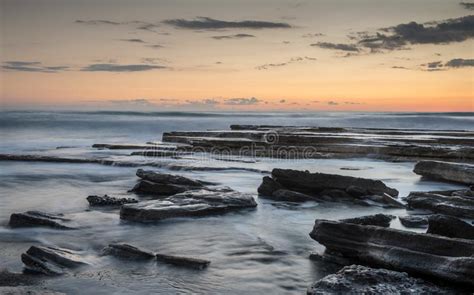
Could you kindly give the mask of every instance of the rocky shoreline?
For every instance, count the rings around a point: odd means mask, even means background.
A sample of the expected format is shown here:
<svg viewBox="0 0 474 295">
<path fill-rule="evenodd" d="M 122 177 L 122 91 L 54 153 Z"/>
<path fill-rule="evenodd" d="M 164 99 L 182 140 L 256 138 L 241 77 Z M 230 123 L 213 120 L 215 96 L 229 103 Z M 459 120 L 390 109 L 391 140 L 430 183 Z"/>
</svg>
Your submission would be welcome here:
<svg viewBox="0 0 474 295">
<path fill-rule="evenodd" d="M 258 207 L 257 195 L 237 191 L 218 183 L 159 171 L 163 163 L 133 161 L 136 156 L 171 158 L 179 162 L 182 156 L 193 156 L 198 148 L 203 152 L 227 148 L 233 153 L 250 145 L 263 148 L 251 156 L 268 156 L 272 154 L 287 158 L 279 148 L 294 148 L 296 153 L 289 157 L 327 158 L 358 157 L 362 155 L 390 160 L 408 159 L 419 162 L 414 165 L 414 172 L 433 181 L 453 182 L 466 186 L 462 189 L 445 191 L 415 192 L 399 197 L 399 191 L 380 180 L 334 174 L 275 168 L 267 175 L 263 176 L 260 186 L 255 188 L 259 197 L 277 203 L 320 203 L 349 204 L 406 210 L 407 214 L 398 216 L 400 223 L 407 228 L 424 229 L 423 233 L 390 228 L 397 215 L 379 214 L 334 220 L 317 219 L 309 236 L 325 248 L 325 253 L 313 256 L 327 263 L 337 263 L 342 269 L 312 284 L 308 289 L 308 294 L 329 294 L 347 291 L 385 293 L 448 293 L 474 289 L 474 227 L 472 223 L 474 215 L 473 167 L 470 163 L 474 160 L 474 133 L 465 131 L 444 131 L 344 128 L 331 128 L 233 125 L 230 131 L 176 132 L 164 133 L 162 144 L 95 144 L 94 149 L 135 150 L 121 160 L 106 158 L 78 158 L 53 155 L 0 155 L 0 161 L 40 161 L 82 164 L 86 163 L 137 167 L 137 183 L 126 193 L 134 197 L 114 197 L 107 195 L 89 195 L 86 199 L 93 211 L 114 208 L 113 214 L 124 223 L 159 223 L 164 220 L 182 218 L 191 223 L 192 218 L 210 216 L 225 218 L 224 213 L 235 212 L 244 215 Z M 32 245 L 21 257 L 27 275 L 60 276 L 91 265 L 80 251 L 48 245 Z M 208 259 L 152 252 L 124 243 L 112 243 L 94 254 L 95 257 L 109 256 L 132 261 L 150 261 L 201 270 L 212 266 Z M 67 216 L 38 211 L 12 212 L 9 222 L 10 228 L 45 227 L 54 230 L 73 230 L 79 227 Z M 242 160 L 237 168 L 243 171 L 266 172 L 245 165 L 253 162 Z M 208 167 L 218 172 L 222 167 Z M 142 169 L 150 166 L 156 168 L 152 170 Z M 307 147 L 314 148 L 308 155 Z M 430 160 L 441 159 L 448 162 Z"/>
</svg>

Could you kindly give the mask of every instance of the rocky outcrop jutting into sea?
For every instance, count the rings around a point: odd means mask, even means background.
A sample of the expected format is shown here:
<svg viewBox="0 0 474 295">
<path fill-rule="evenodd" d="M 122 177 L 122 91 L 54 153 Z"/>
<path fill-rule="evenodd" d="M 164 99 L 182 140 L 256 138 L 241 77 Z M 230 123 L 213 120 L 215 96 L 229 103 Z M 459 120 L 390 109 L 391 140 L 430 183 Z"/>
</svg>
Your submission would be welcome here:
<svg viewBox="0 0 474 295">
<path fill-rule="evenodd" d="M 474 184 L 474 165 L 467 164 L 453 163 L 437 161 L 420 161 L 415 165 L 414 172 L 424 177 L 433 179 L 437 180 L 455 182 L 469 185 Z"/>
<path fill-rule="evenodd" d="M 15 213 L 11 214 L 9 223 L 10 227 L 16 228 L 21 227 L 48 227 L 56 229 L 69 230 L 74 228 L 65 224 L 69 220 L 58 214 L 54 214 L 37 211 L 29 211 L 22 213 Z"/>
<path fill-rule="evenodd" d="M 468 189 L 464 190 L 437 191 L 427 192 L 412 192 L 405 199 L 409 208 L 414 209 L 421 209 L 428 210 L 434 213 L 444 214 L 457 217 L 474 219 L 474 191 Z"/>
<path fill-rule="evenodd" d="M 310 236 L 321 244 L 325 246 L 327 251 L 339 253 L 343 256 L 369 266 L 373 265 L 399 271 L 405 271 L 411 274 L 438 278 L 453 283 L 459 283 L 474 286 L 474 255 L 474 240 L 450 238 L 437 235 L 423 234 L 376 226 L 352 224 L 338 221 L 316 220 L 315 224 Z"/>
<path fill-rule="evenodd" d="M 398 191 L 385 185 L 382 181 L 339 175 L 320 173 L 311 173 L 306 171 L 302 171 L 287 169 L 273 169 L 271 178 L 267 176 L 263 178 L 262 183 L 257 190 L 261 196 L 281 201 L 291 201 L 295 202 L 313 200 L 320 201 L 345 202 L 353 202 L 366 205 L 373 203 L 387 206 L 400 207 L 405 207 L 398 199 L 397 201 Z"/>
</svg>

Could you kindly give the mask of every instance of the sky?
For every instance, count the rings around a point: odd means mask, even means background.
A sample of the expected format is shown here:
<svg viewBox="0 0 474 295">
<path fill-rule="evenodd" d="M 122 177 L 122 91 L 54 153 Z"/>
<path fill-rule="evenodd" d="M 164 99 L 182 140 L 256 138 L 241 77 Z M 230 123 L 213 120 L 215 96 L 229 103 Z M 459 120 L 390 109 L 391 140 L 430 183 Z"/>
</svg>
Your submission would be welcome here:
<svg viewBox="0 0 474 295">
<path fill-rule="evenodd" d="M 54 109 L 93 110 L 97 109 L 159 111 L 175 110 L 192 111 L 423 111 L 429 112 L 448 111 L 473 112 L 474 106 L 474 3 L 446 0 L 218 0 L 0 0 L 0 99 L 2 109 Z"/>
</svg>

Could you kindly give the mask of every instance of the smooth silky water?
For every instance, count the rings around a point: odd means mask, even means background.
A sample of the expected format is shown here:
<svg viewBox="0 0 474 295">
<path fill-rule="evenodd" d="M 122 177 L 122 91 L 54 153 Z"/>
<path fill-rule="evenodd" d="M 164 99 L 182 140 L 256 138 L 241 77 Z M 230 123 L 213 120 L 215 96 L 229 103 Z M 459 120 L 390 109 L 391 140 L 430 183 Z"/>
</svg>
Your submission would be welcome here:
<svg viewBox="0 0 474 295">
<path fill-rule="evenodd" d="M 0 265 L 14 271 L 22 271 L 20 255 L 32 245 L 39 244 L 53 245 L 78 250 L 91 265 L 57 278 L 46 279 L 43 286 L 49 289 L 70 294 L 191 293 L 251 293 L 255 294 L 304 293 L 308 285 L 335 270 L 333 265 L 312 261 L 308 257 L 310 253 L 325 249 L 308 236 L 315 219 L 340 219 L 382 212 L 395 215 L 406 215 L 406 210 L 327 203 L 321 204 L 311 202 L 300 204 L 274 202 L 256 197 L 256 190 L 265 174 L 238 170 L 208 171 L 170 171 L 166 169 L 148 168 L 214 182 L 242 192 L 254 194 L 258 202 L 258 208 L 209 217 L 172 219 L 150 225 L 120 221 L 118 209 L 90 209 L 85 198 L 91 194 L 105 194 L 121 197 L 139 197 L 127 192 L 137 181 L 136 168 L 81 164 L 27 162 L 0 162 Z M 261 115 L 204 116 L 180 114 L 153 115 L 131 114 L 17 112 L 2 114 L 0 152 L 24 154 L 38 153 L 74 156 L 93 156 L 124 155 L 131 151 L 91 151 L 90 145 L 94 143 L 125 142 L 141 143 L 152 140 L 159 140 L 163 131 L 187 130 L 226 129 L 231 124 L 271 124 L 405 128 L 411 121 L 410 128 L 456 129 L 472 129 L 473 116 L 441 115 L 418 124 L 419 118 L 406 115 L 388 116 L 388 123 L 378 114 L 347 114 L 341 113 L 294 115 L 285 114 Z M 183 161 L 183 164 L 224 167 L 229 166 L 249 167 L 267 171 L 277 167 L 379 179 L 400 191 L 400 198 L 412 191 L 454 189 L 461 186 L 423 180 L 412 172 L 414 162 L 394 163 L 369 159 L 354 159 L 342 160 L 320 159 L 282 160 L 261 158 L 255 163 L 236 163 L 213 160 Z M 124 242 L 156 252 L 205 258 L 212 261 L 208 269 L 200 271 L 174 267 L 155 262 L 134 262 L 99 256 L 101 249 L 111 242 Z M 42 228 L 10 229 L 7 225 L 10 213 L 37 210 L 55 213 L 63 213 L 81 229 L 65 231 Z M 402 228 L 398 220 L 394 220 L 391 227 Z M 169 158 L 155 161 L 170 162 Z"/>
</svg>

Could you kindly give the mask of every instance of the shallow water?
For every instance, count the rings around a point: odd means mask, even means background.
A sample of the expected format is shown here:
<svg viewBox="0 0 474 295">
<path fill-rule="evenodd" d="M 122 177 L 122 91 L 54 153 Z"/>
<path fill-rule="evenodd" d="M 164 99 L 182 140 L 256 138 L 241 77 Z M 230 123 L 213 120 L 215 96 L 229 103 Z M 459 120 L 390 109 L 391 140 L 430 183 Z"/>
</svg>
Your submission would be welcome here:
<svg viewBox="0 0 474 295">
<path fill-rule="evenodd" d="M 172 219 L 152 225 L 146 225 L 120 221 L 117 210 L 90 210 L 86 198 L 89 194 L 108 194 L 114 196 L 137 197 L 128 191 L 136 183 L 135 168 L 83 164 L 0 162 L 0 264 L 14 271 L 22 271 L 20 255 L 32 245 L 40 243 L 79 250 L 92 266 L 80 269 L 68 275 L 48 280 L 43 284 L 49 289 L 74 294 L 216 293 L 291 294 L 304 292 L 309 284 L 334 270 L 333 266 L 308 260 L 308 253 L 324 249 L 308 236 L 315 219 L 339 219 L 383 212 L 396 215 L 406 215 L 406 210 L 388 210 L 377 207 L 363 207 L 341 204 L 325 204 L 309 203 L 299 204 L 277 203 L 259 198 L 256 210 L 248 210 L 211 217 Z M 155 116 L 87 114 L 14 113 L 10 114 L 18 124 L 0 127 L 2 138 L 0 149 L 4 152 L 100 156 L 125 154 L 130 151 L 92 151 L 87 147 L 96 142 L 142 142 L 160 139 L 161 132 L 175 130 L 204 130 L 210 128 L 227 128 L 230 123 L 282 124 L 280 123 L 312 125 L 325 120 L 333 125 L 345 126 L 349 123 L 362 122 L 358 117 L 352 121 L 344 117 L 337 119 L 332 115 L 325 118 L 298 117 L 294 119 L 273 117 L 191 117 Z M 156 159 L 163 162 L 220 167 L 234 166 L 269 170 L 278 167 L 381 179 L 389 186 L 399 189 L 401 198 L 414 190 L 453 189 L 460 186 L 423 180 L 412 172 L 414 162 L 392 163 L 369 159 L 331 160 L 320 159 L 300 160 L 282 160 L 260 159 L 255 163 L 231 163 L 213 160 L 207 161 Z M 157 252 L 200 257 L 213 261 L 208 269 L 199 271 L 173 267 L 154 262 L 138 263 L 99 256 L 100 250 L 110 242 L 125 242 Z M 10 229 L 5 226 L 11 213 L 32 209 L 64 214 L 82 228 L 71 231 L 62 231 L 46 229 Z M 263 174 L 239 170 L 217 171 L 171 171 L 189 177 L 216 182 L 242 192 L 255 194 Z M 450 124 L 431 126 L 437 129 L 471 129 L 472 117 L 442 119 Z M 55 150 L 57 146 L 75 146 L 75 148 Z M 393 220 L 392 227 L 401 228 L 398 220 Z M 365 121 L 378 121 L 378 115 Z M 166 167 L 154 170 L 169 172 Z"/>
</svg>

